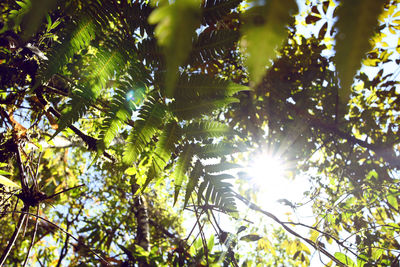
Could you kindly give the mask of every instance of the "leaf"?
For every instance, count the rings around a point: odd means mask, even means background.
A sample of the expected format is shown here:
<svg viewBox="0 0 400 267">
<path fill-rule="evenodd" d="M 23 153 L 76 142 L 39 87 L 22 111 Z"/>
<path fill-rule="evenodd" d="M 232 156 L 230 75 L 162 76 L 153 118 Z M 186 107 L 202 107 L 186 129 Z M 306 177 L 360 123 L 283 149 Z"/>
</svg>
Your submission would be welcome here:
<svg viewBox="0 0 400 267">
<path fill-rule="evenodd" d="M 398 209 L 398 202 L 396 196 L 392 194 L 388 195 L 387 199 L 390 205 L 394 207 L 397 211 Z"/>
<path fill-rule="evenodd" d="M 20 188 L 22 187 L 20 186 L 9 179 L 1 175 L 0 176 L 0 184 L 2 184 L 6 186 Z"/>
<path fill-rule="evenodd" d="M 231 127 L 226 124 L 221 123 L 212 121 L 205 121 L 207 122 L 201 121 L 203 122 L 198 122 L 192 123 L 186 126 L 183 131 L 188 138 L 192 139 L 196 138 L 197 139 L 203 139 L 213 137 L 227 136 L 229 133 L 233 134 Z"/>
<path fill-rule="evenodd" d="M 3 170 L 0 170 L 0 175 L 10 175 L 12 174 L 8 172 Z"/>
<path fill-rule="evenodd" d="M 137 158 L 151 140 L 151 139 L 157 131 L 158 127 L 162 124 L 162 120 L 165 114 L 165 110 L 163 106 L 157 102 L 157 100 L 151 98 L 144 103 L 141 109 L 139 115 L 139 119 L 135 123 L 135 127 L 131 132 L 127 140 L 127 144 L 124 151 L 123 158 L 124 162 L 130 164 L 137 159 Z"/>
<path fill-rule="evenodd" d="M 241 40 L 241 47 L 248 55 L 245 60 L 247 66 L 249 71 L 250 79 L 256 84 L 260 83 L 262 76 L 266 73 L 266 68 L 275 57 L 276 53 L 275 49 L 282 44 L 287 35 L 286 25 L 290 22 L 291 14 L 297 13 L 297 3 L 293 0 L 288 0 L 284 1 L 280 0 L 268 0 L 264 6 L 255 6 L 245 12 L 245 23 L 243 26 L 243 36 Z M 256 5 L 255 1 L 251 1 Z"/>
<path fill-rule="evenodd" d="M 211 252 L 214 245 L 214 235 L 211 235 L 211 236 L 207 242 L 207 247 L 209 252 Z"/>
<path fill-rule="evenodd" d="M 176 86 L 176 92 L 175 97 L 177 100 L 177 102 L 192 100 L 197 101 L 202 100 L 205 98 L 219 98 L 228 96 L 232 96 L 236 93 L 242 91 L 247 91 L 251 89 L 246 86 L 238 84 L 228 80 L 212 77 L 208 75 L 200 74 L 191 74 L 193 75 L 182 74 L 179 78 L 178 82 Z"/>
<path fill-rule="evenodd" d="M 247 227 L 245 226 L 240 226 L 239 229 L 238 229 L 236 234 L 238 234 L 247 229 Z"/>
<path fill-rule="evenodd" d="M 198 185 L 200 176 L 203 174 L 203 167 L 200 160 L 197 160 L 193 169 L 189 177 L 189 181 L 186 188 L 185 196 L 184 207 L 186 207 L 190 197 L 196 186 Z"/>
<path fill-rule="evenodd" d="M 235 163 L 226 162 L 222 162 L 217 164 L 207 165 L 205 167 L 205 171 L 208 173 L 212 173 L 221 172 L 232 169 L 239 168 L 244 168 L 240 165 Z"/>
<path fill-rule="evenodd" d="M 152 164 L 154 165 L 153 172 L 148 174 L 151 179 L 163 171 L 175 149 L 175 146 L 181 136 L 182 132 L 181 128 L 176 121 L 172 121 L 165 126 L 159 140 L 156 145 L 156 149 L 153 155 L 153 160 Z"/>
<path fill-rule="evenodd" d="M 336 65 L 340 80 L 341 88 L 339 91 L 340 102 L 344 105 L 348 103 L 351 92 L 351 84 L 352 86 L 354 76 L 359 68 L 360 68 L 362 59 L 371 48 L 371 43 L 368 41 L 374 36 L 374 29 L 378 24 L 378 17 L 382 11 L 385 1 L 381 0 L 356 0 L 352 1 L 343 1 L 337 12 L 338 16 L 338 21 L 336 25 L 338 32 L 336 36 L 336 53 L 335 57 Z"/>
<path fill-rule="evenodd" d="M 205 99 L 201 101 L 186 101 L 186 103 L 179 102 L 175 102 L 170 105 L 171 110 L 178 118 L 182 119 L 187 120 L 200 117 L 203 115 L 208 114 L 217 109 L 228 105 L 234 103 L 240 103 L 239 99 L 232 97 L 225 97 L 227 98 L 215 99 Z"/>
<path fill-rule="evenodd" d="M 210 25 L 215 23 L 220 20 L 225 16 L 230 13 L 232 9 L 236 8 L 243 1 L 241 0 L 206 0 L 208 1 L 203 1 L 203 12 L 202 24 L 205 25 L 209 24 Z"/>
<path fill-rule="evenodd" d="M 340 252 L 336 252 L 334 255 L 336 259 L 337 259 L 341 262 L 347 266 L 352 267 L 356 267 L 356 266 L 352 260 L 347 256 L 344 254 Z"/>
<path fill-rule="evenodd" d="M 252 242 L 257 241 L 262 238 L 261 236 L 254 234 L 251 234 L 244 236 L 239 239 L 247 242 Z"/>
<path fill-rule="evenodd" d="M 174 88 L 177 78 L 177 72 L 180 65 L 185 62 L 191 50 L 192 44 L 192 40 L 195 35 L 195 31 L 200 24 L 200 0 L 177 0 L 168 5 L 168 1 L 164 1 L 164 5 L 161 5 L 154 10 L 150 15 L 148 20 L 150 24 L 157 24 L 155 31 L 155 35 L 160 46 L 165 48 L 166 65 L 167 69 L 165 80 L 166 86 L 166 96 L 172 98 L 174 94 Z"/>
<path fill-rule="evenodd" d="M 174 204 L 176 203 L 185 175 L 188 170 L 189 167 L 193 156 L 193 145 L 189 144 L 184 147 L 183 151 L 179 157 L 174 170 L 172 174 L 172 176 L 174 180 L 175 191 L 174 198 Z"/>
</svg>

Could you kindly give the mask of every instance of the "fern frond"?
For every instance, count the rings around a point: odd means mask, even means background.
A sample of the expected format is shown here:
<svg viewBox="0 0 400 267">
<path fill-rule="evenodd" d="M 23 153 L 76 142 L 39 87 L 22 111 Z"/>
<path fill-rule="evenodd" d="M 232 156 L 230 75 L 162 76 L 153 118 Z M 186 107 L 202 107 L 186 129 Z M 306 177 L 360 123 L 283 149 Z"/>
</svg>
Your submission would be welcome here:
<svg viewBox="0 0 400 267">
<path fill-rule="evenodd" d="M 39 74 L 40 79 L 38 79 L 37 84 L 40 84 L 41 82 L 45 82 L 51 78 L 53 74 L 58 73 L 61 69 L 69 60 L 75 53 L 82 49 L 87 47 L 91 41 L 94 39 L 96 31 L 96 27 L 93 21 L 89 19 L 85 16 L 80 16 L 76 22 L 72 22 L 64 28 L 65 30 L 60 39 L 60 43 L 54 47 L 48 55 L 48 59 L 46 63 L 42 64 L 38 74 Z"/>
<path fill-rule="evenodd" d="M 232 184 L 228 182 L 224 182 L 224 180 L 229 179 L 233 179 L 234 177 L 228 174 L 212 175 L 207 174 L 204 176 L 204 180 L 200 186 L 200 188 L 205 188 L 200 191 L 199 189 L 198 196 L 198 201 L 200 204 L 203 197 L 206 203 L 210 201 L 212 202 L 222 210 L 224 211 L 231 212 L 236 211 L 236 206 L 233 194 L 231 190 Z M 206 193 L 204 195 L 203 193 L 205 189 Z"/>
<path fill-rule="evenodd" d="M 155 156 L 159 162 L 160 170 L 162 170 L 165 166 L 166 165 L 175 149 L 175 146 L 180 138 L 182 134 L 182 130 L 181 128 L 176 121 L 172 121 L 166 125 L 163 130 L 163 134 L 160 136 L 159 140 L 156 145 Z"/>
<path fill-rule="evenodd" d="M 137 159 L 138 155 L 143 151 L 146 146 L 162 124 L 164 118 L 165 112 L 165 107 L 158 103 L 156 99 L 150 97 L 149 100 L 145 102 L 141 108 L 139 115 L 139 119 L 135 122 L 135 126 L 132 130 L 127 140 L 127 144 L 124 153 L 123 158 L 124 162 L 130 164 Z"/>
<path fill-rule="evenodd" d="M 132 112 L 133 108 L 129 101 L 126 99 L 127 90 L 116 89 L 116 94 L 113 98 L 110 108 L 107 112 L 106 118 L 102 125 L 102 130 L 100 134 L 100 147 L 103 149 L 109 146 L 119 130 L 128 119 L 132 116 Z"/>
<path fill-rule="evenodd" d="M 182 119 L 187 120 L 200 117 L 203 115 L 208 114 L 218 109 L 233 103 L 241 102 L 236 98 L 232 97 L 228 97 L 214 100 L 205 99 L 201 101 L 188 101 L 184 103 L 180 102 L 175 102 L 170 105 L 171 110 L 178 118 Z"/>
<path fill-rule="evenodd" d="M 86 98 L 78 95 L 74 95 L 68 103 L 67 108 L 63 110 L 61 115 L 58 121 L 58 128 L 55 134 L 53 135 L 55 136 L 67 127 L 71 125 L 76 121 L 83 117 L 86 112 L 87 111 L 89 106 L 92 102 L 91 102 L 90 98 Z"/>
<path fill-rule="evenodd" d="M 194 154 L 194 145 L 192 144 L 187 144 L 183 149 L 182 153 L 181 153 L 175 166 L 175 168 L 172 174 L 172 176 L 174 180 L 175 191 L 174 198 L 174 204 L 176 203 L 179 192 L 184 181 L 185 175 L 191 165 L 192 158 Z"/>
<path fill-rule="evenodd" d="M 116 70 L 124 70 L 126 64 L 129 59 L 126 55 L 123 55 L 122 50 L 115 47 L 112 47 L 113 50 L 109 50 L 108 48 L 102 48 L 97 52 L 95 57 L 91 63 L 90 61 L 89 73 L 91 74 L 88 78 L 88 86 L 90 86 L 96 98 L 109 80 L 111 78 L 115 75 Z"/>
<path fill-rule="evenodd" d="M 102 125 L 102 129 L 100 135 L 100 140 L 98 148 L 103 149 L 109 146 L 112 141 L 115 137 L 117 133 L 123 126 L 126 121 L 131 118 L 133 109 L 134 110 L 142 103 L 145 96 L 144 84 L 140 82 L 141 76 L 140 78 L 141 73 L 135 72 L 131 69 L 136 69 L 135 67 L 131 67 L 129 72 L 136 76 L 126 75 L 119 81 L 115 90 L 115 95 L 113 96 L 111 105 L 109 109 L 106 113 L 106 117 Z"/>
<path fill-rule="evenodd" d="M 228 80 L 221 79 L 212 77 L 208 75 L 200 74 L 191 74 L 193 75 L 182 74 L 179 78 L 176 88 L 175 98 L 179 100 L 196 100 L 196 101 L 204 99 L 205 97 L 212 98 L 224 96 L 231 96 L 240 91 L 245 91 L 250 90 L 249 87 L 234 83 Z"/>
<path fill-rule="evenodd" d="M 218 137 L 230 134 L 234 134 L 231 128 L 226 124 L 214 121 L 202 121 L 200 122 L 196 122 L 186 125 L 183 130 L 185 134 L 186 137 L 190 139 L 202 139 L 214 137 Z"/>
<path fill-rule="evenodd" d="M 222 30 L 205 30 L 201 32 L 197 39 L 194 43 L 189 59 L 188 64 L 196 66 L 212 60 L 220 59 L 224 58 L 227 52 L 234 47 L 235 43 L 239 40 L 240 35 L 238 31 L 224 29 Z"/>
<path fill-rule="evenodd" d="M 219 143 L 217 144 L 210 144 L 199 147 L 196 148 L 196 155 L 202 159 L 219 158 L 223 156 L 233 154 L 241 151 L 239 149 L 235 147 L 234 148 L 231 144 L 223 143 Z"/>
<path fill-rule="evenodd" d="M 222 172 L 228 170 L 239 168 L 242 168 L 242 166 L 238 164 L 229 162 L 221 162 L 217 164 L 207 165 L 205 165 L 204 168 L 207 173 L 217 173 Z"/>
<path fill-rule="evenodd" d="M 205 25 L 211 25 L 220 20 L 225 16 L 230 13 L 233 9 L 238 7 L 242 1 L 243 0 L 205 0 L 207 1 L 203 1 L 203 13 L 202 24 Z"/>
<path fill-rule="evenodd" d="M 147 38 L 138 43 L 137 46 L 137 54 L 140 60 L 144 62 L 144 64 L 160 68 L 160 67 L 165 66 L 165 59 L 160 46 L 159 46 L 154 38 Z"/>
<path fill-rule="evenodd" d="M 19 9 L 13 10 L 10 11 L 6 19 L 6 22 L 3 27 L 0 31 L 0 35 L 6 31 L 16 27 L 20 25 L 23 19 L 26 15 L 30 11 L 32 6 L 32 2 L 29 0 L 19 0 L 21 1 L 16 1 L 16 3 L 19 7 Z"/>
<path fill-rule="evenodd" d="M 193 192 L 196 186 L 198 186 L 199 180 L 201 176 L 203 176 L 204 173 L 203 166 L 200 160 L 197 160 L 189 176 L 189 180 L 186 189 L 185 194 L 184 207 L 186 207 L 189 199 Z"/>
<path fill-rule="evenodd" d="M 170 159 L 172 154 L 175 150 L 175 146 L 178 142 L 182 134 L 182 128 L 178 125 L 176 121 L 171 121 L 165 126 L 160 137 L 158 142 L 156 144 L 156 148 L 152 156 L 151 160 L 151 165 L 148 172 L 147 177 L 151 180 L 155 178 L 160 175 L 160 174 L 165 168 L 167 164 Z"/>
</svg>

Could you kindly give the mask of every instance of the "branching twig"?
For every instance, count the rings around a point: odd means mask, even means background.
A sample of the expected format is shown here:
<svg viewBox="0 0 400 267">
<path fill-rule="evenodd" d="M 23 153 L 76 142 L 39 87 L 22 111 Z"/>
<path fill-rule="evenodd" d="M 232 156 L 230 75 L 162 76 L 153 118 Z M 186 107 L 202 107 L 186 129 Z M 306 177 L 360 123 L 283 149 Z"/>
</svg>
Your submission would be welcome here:
<svg viewBox="0 0 400 267">
<path fill-rule="evenodd" d="M 84 246 L 96 256 L 104 263 L 108 265 L 110 265 L 110 263 L 97 253 L 94 251 L 88 246 L 81 241 L 73 235 L 67 231 L 56 224 L 39 215 L 34 214 L 24 211 L 2 211 L 4 212 L 0 212 L 0 214 L 19 213 L 23 215 L 27 215 L 37 217 L 35 218 L 40 219 L 59 229 L 61 231 L 66 234 L 72 238 L 80 244 L 81 244 Z M 1 264 L 0 265 L 1 267 L 2 262 L 0 261 Z"/>
<path fill-rule="evenodd" d="M 26 266 L 27 261 L 29 257 L 30 253 L 35 241 L 37 231 L 38 227 L 38 219 L 36 219 L 34 230 L 33 232 L 31 241 L 30 246 L 26 255 L 25 260 L 23 264 L 23 266 Z M 38 204 L 36 212 L 36 216 L 40 215 L 39 214 L 39 206 Z"/>
<path fill-rule="evenodd" d="M 302 236 L 293 230 L 271 213 L 263 210 L 249 200 L 237 193 L 233 191 L 232 192 L 236 198 L 246 204 L 249 208 L 253 210 L 261 213 L 272 219 L 283 227 L 286 231 L 295 236 L 303 240 L 310 245 L 316 250 L 321 252 L 339 266 L 347 266 L 341 262 L 321 246 L 309 239 Z"/>
<path fill-rule="evenodd" d="M 7 246 L 0 259 L 0 266 L 4 266 L 3 265 L 7 258 L 17 238 L 20 231 L 27 216 L 25 213 L 25 211 L 24 210 L 20 212 L 16 211 L 5 211 L 1 212 L 1 214 L 12 213 L 21 213 L 17 224 L 13 234 L 10 239 Z M 26 207 L 23 208 L 26 209 L 28 208 Z"/>
</svg>

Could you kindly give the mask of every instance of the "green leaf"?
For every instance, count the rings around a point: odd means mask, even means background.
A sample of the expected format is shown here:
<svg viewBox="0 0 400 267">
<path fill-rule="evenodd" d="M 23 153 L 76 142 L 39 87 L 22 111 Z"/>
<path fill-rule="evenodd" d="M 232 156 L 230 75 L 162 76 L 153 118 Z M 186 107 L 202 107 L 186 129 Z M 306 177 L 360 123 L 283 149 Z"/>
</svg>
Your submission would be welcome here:
<svg viewBox="0 0 400 267">
<path fill-rule="evenodd" d="M 0 176 L 0 184 L 2 184 L 6 186 L 20 188 L 22 187 L 20 186 L 9 179 L 1 175 Z"/>
<path fill-rule="evenodd" d="M 257 241 L 262 238 L 261 236 L 254 234 L 251 234 L 244 236 L 239 239 L 247 242 L 252 242 Z"/>
<path fill-rule="evenodd" d="M 217 164 L 207 165 L 205 167 L 205 171 L 208 173 L 222 172 L 228 170 L 238 168 L 242 168 L 242 166 L 238 164 L 227 162 L 222 162 Z"/>
<path fill-rule="evenodd" d="M 247 91 L 251 89 L 246 86 L 238 84 L 228 80 L 212 77 L 210 75 L 198 74 L 186 75 L 188 74 L 181 74 L 176 86 L 176 90 L 175 99 L 179 102 L 191 100 L 197 101 L 201 100 L 205 98 L 219 98 L 227 96 L 232 96 L 236 93 L 242 91 Z"/>
<path fill-rule="evenodd" d="M 8 172 L 3 170 L 0 170 L 0 175 L 10 175 L 12 174 Z"/>
<path fill-rule="evenodd" d="M 192 40 L 195 35 L 195 31 L 200 24 L 200 0 L 177 0 L 168 5 L 168 1 L 164 1 L 164 5 L 161 5 L 154 10 L 150 15 L 148 20 L 150 24 L 157 24 L 154 32 L 160 46 L 165 48 L 165 53 L 167 69 L 165 80 L 166 86 L 166 97 L 173 97 L 174 93 L 174 88 L 177 78 L 177 72 L 180 65 L 185 62 L 191 50 L 192 44 Z"/>
<path fill-rule="evenodd" d="M 398 209 L 398 202 L 396 196 L 392 194 L 388 195 L 387 199 L 390 205 L 394 207 L 397 211 Z"/>
<path fill-rule="evenodd" d="M 170 159 L 171 156 L 175 149 L 175 145 L 177 144 L 182 132 L 181 128 L 176 121 L 172 121 L 165 126 L 159 139 L 156 145 L 156 149 L 153 155 L 152 166 L 149 171 L 148 175 L 148 179 L 152 179 L 159 175 L 164 169 Z"/>
<path fill-rule="evenodd" d="M 185 103 L 179 102 L 175 102 L 170 105 L 172 111 L 178 118 L 186 120 L 200 117 L 205 114 L 208 114 L 217 109 L 228 105 L 233 103 L 237 103 L 241 102 L 236 98 L 232 97 L 225 97 L 227 98 L 215 99 L 205 99 L 201 101 L 186 101 Z"/>
<path fill-rule="evenodd" d="M 162 123 L 165 113 L 165 109 L 161 104 L 157 103 L 155 99 L 151 98 L 144 103 L 140 111 L 139 118 L 135 123 L 135 127 L 131 132 L 127 140 L 127 144 L 125 147 L 123 158 L 124 162 L 130 164 L 135 161 L 141 152 L 143 151 Z"/>
<path fill-rule="evenodd" d="M 195 188 L 198 184 L 199 183 L 199 179 L 203 173 L 203 165 L 202 165 L 200 160 L 197 160 L 193 169 L 189 177 L 189 181 L 186 188 L 185 196 L 184 207 L 186 207 L 190 197 Z"/>
<path fill-rule="evenodd" d="M 290 22 L 291 14 L 297 13 L 297 3 L 293 0 L 288 0 L 284 1 L 280 0 L 268 0 L 264 6 L 257 6 L 256 1 L 252 1 L 255 6 L 254 6 L 245 12 L 245 22 L 243 26 L 243 36 L 241 40 L 241 48 L 248 54 L 245 61 L 249 71 L 250 79 L 256 84 L 260 83 L 262 76 L 266 73 L 266 68 L 275 57 L 276 53 L 275 49 L 279 47 L 287 36 L 286 26 Z"/>
<path fill-rule="evenodd" d="M 356 266 L 352 260 L 347 256 L 343 253 L 339 252 L 336 252 L 334 255 L 337 260 L 338 260 L 347 266 L 352 267 L 356 267 Z"/>
<path fill-rule="evenodd" d="M 352 1 L 342 1 L 342 6 L 339 7 L 337 13 L 338 17 L 338 21 L 336 25 L 338 32 L 336 36 L 336 57 L 335 55 L 336 66 L 340 80 L 341 86 L 339 93 L 340 100 L 343 105 L 347 105 L 351 92 L 351 84 L 352 86 L 354 76 L 359 68 L 360 68 L 362 59 L 371 48 L 371 43 L 368 41 L 373 37 L 375 27 L 378 26 L 378 16 L 382 11 L 385 0 L 354 0 Z"/>
<path fill-rule="evenodd" d="M 188 171 L 193 155 L 194 152 L 193 145 L 189 144 L 184 147 L 183 151 L 179 157 L 174 170 L 172 174 L 172 176 L 174 179 L 175 190 L 174 199 L 174 204 L 176 203 L 179 193 L 180 190 L 184 180 L 186 172 Z"/>
<path fill-rule="evenodd" d="M 240 226 L 239 229 L 238 229 L 236 234 L 238 234 L 247 229 L 247 227 L 245 226 Z"/>
<path fill-rule="evenodd" d="M 214 244 L 214 235 L 211 235 L 211 236 L 207 242 L 207 247 L 209 252 L 211 252 L 213 248 Z"/>
<path fill-rule="evenodd" d="M 184 128 L 184 132 L 187 137 L 191 139 L 202 139 L 206 138 L 215 137 L 225 136 L 229 134 L 229 133 L 233 134 L 231 127 L 226 124 L 221 123 L 212 121 L 205 121 L 207 122 L 201 121 L 203 122 L 198 122 L 192 123 L 188 125 Z"/>
</svg>

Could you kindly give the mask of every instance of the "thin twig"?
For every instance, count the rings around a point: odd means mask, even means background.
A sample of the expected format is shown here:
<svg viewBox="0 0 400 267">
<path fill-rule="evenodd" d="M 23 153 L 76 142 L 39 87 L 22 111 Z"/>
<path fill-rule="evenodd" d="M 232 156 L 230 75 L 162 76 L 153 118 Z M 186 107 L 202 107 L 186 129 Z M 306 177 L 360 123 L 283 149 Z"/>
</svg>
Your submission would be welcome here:
<svg viewBox="0 0 400 267">
<path fill-rule="evenodd" d="M 96 256 L 104 263 L 108 265 L 110 265 L 110 263 L 97 253 L 94 251 L 88 246 L 81 241 L 73 235 L 71 234 L 67 231 L 56 224 L 48 220 L 41 216 L 24 211 L 2 211 L 4 212 L 0 212 L 0 214 L 17 213 L 33 216 L 46 222 L 57 228 L 72 238 L 80 244 L 81 244 L 84 246 Z M 0 262 L 0 267 L 2 264 L 2 262 Z"/>
<path fill-rule="evenodd" d="M 295 236 L 303 240 L 310 245 L 316 250 L 321 252 L 339 266 L 346 266 L 345 264 L 341 262 L 321 246 L 317 244 L 311 240 L 302 236 L 293 230 L 271 213 L 263 210 L 249 200 L 237 193 L 233 191 L 232 192 L 236 198 L 246 204 L 249 208 L 253 210 L 261 213 L 272 219 L 283 227 L 286 231 Z"/>
<path fill-rule="evenodd" d="M 17 213 L 22 213 L 19 218 L 19 220 L 13 234 L 10 239 L 7 246 L 0 259 L 0 266 L 4 266 L 3 265 L 7 258 L 17 238 L 20 231 L 25 220 L 27 215 L 23 213 L 25 212 L 24 211 L 20 212 L 16 211 L 12 211 L 12 212 Z M 10 213 L 12 213 L 9 211 L 3 211 L 5 212 L 1 212 L 1 214 Z M 24 209 L 27 209 L 27 207 L 24 207 Z"/>
<path fill-rule="evenodd" d="M 38 227 L 38 219 L 36 219 L 34 230 L 32 237 L 30 246 L 26 255 L 25 260 L 23 264 L 23 267 L 26 266 L 27 261 L 29 257 L 30 253 L 35 241 L 37 231 Z M 39 204 L 37 207 L 36 216 L 40 215 L 39 214 Z"/>
<path fill-rule="evenodd" d="M 84 186 L 84 184 L 83 184 L 69 188 L 63 190 L 52 195 L 46 197 L 46 199 L 50 199 L 55 197 L 60 194 L 64 193 L 77 188 Z"/>
</svg>

